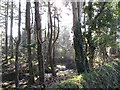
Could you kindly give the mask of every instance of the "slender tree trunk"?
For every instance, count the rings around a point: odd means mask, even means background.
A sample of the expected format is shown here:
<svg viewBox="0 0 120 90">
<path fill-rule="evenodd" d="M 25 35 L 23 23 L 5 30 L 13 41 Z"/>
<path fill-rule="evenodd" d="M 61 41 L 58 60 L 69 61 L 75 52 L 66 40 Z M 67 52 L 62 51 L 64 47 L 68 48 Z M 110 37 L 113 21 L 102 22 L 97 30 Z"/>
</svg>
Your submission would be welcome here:
<svg viewBox="0 0 120 90">
<path fill-rule="evenodd" d="M 94 64 L 93 66 L 94 61 L 93 63 L 95 51 L 94 41 L 93 43 L 92 38 L 92 33 L 90 29 L 89 29 L 87 37 L 87 39 L 89 47 L 89 56 L 88 54 L 89 59 L 90 67 L 92 71 Z"/>
<path fill-rule="evenodd" d="M 54 37 L 53 37 L 55 41 L 56 31 L 56 24 L 55 19 L 56 13 L 56 9 L 55 7 L 54 16 Z M 53 47 L 53 62 L 55 68 L 55 44 Z"/>
<path fill-rule="evenodd" d="M 15 68 L 16 76 L 15 83 L 16 87 L 19 87 L 19 61 L 18 63 L 19 59 L 18 56 L 19 58 L 19 47 L 21 39 L 20 26 L 21 28 L 21 1 L 19 0 L 19 16 L 18 29 L 18 41 L 16 43 L 16 47 L 15 60 Z"/>
<path fill-rule="evenodd" d="M 21 37 L 21 42 L 22 46 L 27 45 L 27 34 L 26 30 L 22 30 Z M 27 54 L 26 53 L 26 49 L 22 48 L 21 52 L 22 50 L 22 54 L 23 52 L 26 56 Z"/>
<path fill-rule="evenodd" d="M 53 26 L 52 22 L 51 9 L 50 2 L 48 2 L 48 9 L 50 21 L 50 28 L 51 32 L 49 41 L 48 50 L 48 60 L 49 60 L 52 72 L 52 75 L 55 76 L 56 76 L 55 68 L 54 67 L 54 63 L 53 65 L 54 61 L 53 63 L 52 52 L 52 35 L 53 31 L 52 24 Z"/>
<path fill-rule="evenodd" d="M 28 54 L 28 59 L 29 69 L 29 73 L 30 77 L 29 80 L 29 84 L 31 84 L 31 86 L 34 82 L 34 79 L 33 68 L 31 56 L 31 46 L 30 48 L 31 40 L 31 33 L 30 20 L 30 11 L 31 3 L 29 2 L 27 2 L 26 7 L 26 23 L 27 37 L 27 42 L 28 46 L 27 50 Z"/>
<path fill-rule="evenodd" d="M 82 33 L 81 28 L 80 21 L 79 17 L 80 18 L 79 14 L 80 16 L 80 12 L 79 12 L 81 8 L 78 8 L 81 6 L 77 6 L 79 5 L 75 2 L 72 2 L 73 14 L 73 24 L 74 38 L 73 37 L 74 44 L 75 56 L 75 60 L 78 74 L 80 74 L 84 72 L 88 72 L 89 71 L 89 67 L 87 57 L 85 52 L 84 49 L 83 45 L 84 45 Z"/>
<path fill-rule="evenodd" d="M 12 0 L 11 5 L 11 19 L 10 32 L 10 48 L 11 58 L 13 58 L 13 0 Z"/>
<path fill-rule="evenodd" d="M 118 29 L 120 32 L 120 2 L 119 0 L 118 5 L 119 12 L 118 21 Z M 119 57 L 120 53 L 120 46 L 117 51 L 117 54 Z M 119 36 L 119 40 L 120 38 L 120 34 L 118 34 Z M 119 33 L 118 31 L 117 33 Z"/>
<path fill-rule="evenodd" d="M 88 54 L 89 60 L 91 71 L 93 68 L 93 61 L 95 52 L 95 48 L 94 43 L 92 40 L 92 32 L 93 26 L 89 25 L 88 30 L 89 28 L 88 33 L 86 36 L 88 43 L 89 47 L 88 51 L 89 49 L 89 56 Z M 93 20 L 92 19 L 92 2 L 87 3 L 89 4 L 88 8 L 89 6 L 88 11 L 89 9 L 88 13 L 89 21 Z"/>
<path fill-rule="evenodd" d="M 45 38 L 44 39 L 45 41 L 43 45 L 43 50 L 45 50 L 43 52 L 44 61 L 48 62 L 46 60 L 47 60 L 47 31 L 45 27 L 45 33 L 44 33 Z M 44 62 L 45 63 L 45 62 Z M 45 65 L 46 65 L 46 64 Z"/>
<path fill-rule="evenodd" d="M 84 23 L 83 21 L 84 25 L 84 31 L 85 29 L 84 34 L 85 47 L 85 51 L 87 54 L 88 48 L 88 46 L 86 38 L 86 32 L 87 34 L 86 25 L 86 17 L 85 8 L 84 11 Z M 84 3 L 85 3 L 85 2 L 84 1 Z"/>
<path fill-rule="evenodd" d="M 7 64 L 8 62 L 8 58 L 7 60 L 8 54 L 8 9 L 9 1 L 7 1 L 7 7 L 6 11 L 5 15 L 6 13 L 5 18 L 5 32 L 6 32 L 5 36 L 6 40 L 5 41 L 5 59 Z"/>
<path fill-rule="evenodd" d="M 39 4 L 38 0 L 35 0 L 35 16 L 36 28 L 37 32 L 36 30 L 37 34 L 37 56 L 38 62 L 39 76 L 39 83 L 42 84 L 44 83 L 44 71 L 45 73 L 44 66 L 44 62 L 42 52 L 42 37 L 41 24 L 41 18 L 39 12 Z"/>
<path fill-rule="evenodd" d="M 49 54 L 48 55 L 49 51 L 48 50 L 49 46 L 50 33 L 50 25 L 49 20 L 50 22 L 49 17 L 49 12 L 48 14 L 48 20 L 47 27 L 48 25 L 47 34 L 47 40 L 46 45 L 49 45 L 47 47 L 47 51 L 46 54 L 47 52 L 46 58 L 45 67 L 45 71 L 48 70 L 50 69 L 48 68 L 50 65 L 48 56 Z"/>
</svg>

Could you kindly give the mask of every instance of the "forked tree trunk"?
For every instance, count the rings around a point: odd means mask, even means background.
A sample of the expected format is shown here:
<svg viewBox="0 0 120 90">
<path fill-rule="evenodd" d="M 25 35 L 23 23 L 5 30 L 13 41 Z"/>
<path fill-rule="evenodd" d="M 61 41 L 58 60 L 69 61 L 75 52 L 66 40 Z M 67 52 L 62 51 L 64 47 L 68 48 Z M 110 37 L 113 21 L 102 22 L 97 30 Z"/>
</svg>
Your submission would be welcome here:
<svg viewBox="0 0 120 90">
<path fill-rule="evenodd" d="M 19 87 L 19 57 L 18 59 L 19 55 L 19 47 L 21 39 L 20 26 L 21 28 L 21 1 L 19 0 L 19 16 L 18 29 L 18 41 L 16 43 L 16 47 L 15 60 L 15 68 L 16 76 L 15 83 L 16 87 Z"/>
<path fill-rule="evenodd" d="M 42 37 L 41 24 L 41 19 L 39 11 L 39 1 L 37 0 L 35 0 L 35 19 L 36 25 L 37 39 L 37 56 L 38 62 L 39 76 L 39 84 L 43 84 L 44 82 L 44 77 L 45 79 L 44 74 L 45 70 L 44 69 L 44 62 L 42 52 Z"/>
<path fill-rule="evenodd" d="M 52 43 L 52 39 L 53 29 L 52 24 L 53 26 L 52 22 L 51 9 L 50 2 L 48 2 L 48 10 L 50 22 L 50 28 L 51 32 L 49 40 L 48 51 L 48 58 L 52 72 L 52 75 L 55 76 L 56 76 L 55 67 L 54 69 L 54 64 L 52 56 L 52 50 L 53 52 Z"/>
</svg>

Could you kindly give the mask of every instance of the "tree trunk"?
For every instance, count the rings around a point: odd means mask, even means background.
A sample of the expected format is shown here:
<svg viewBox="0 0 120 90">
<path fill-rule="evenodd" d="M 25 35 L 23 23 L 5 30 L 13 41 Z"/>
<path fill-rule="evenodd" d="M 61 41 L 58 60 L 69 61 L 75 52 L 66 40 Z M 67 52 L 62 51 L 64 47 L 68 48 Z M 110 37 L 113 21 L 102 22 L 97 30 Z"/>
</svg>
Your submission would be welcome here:
<svg viewBox="0 0 120 90">
<path fill-rule="evenodd" d="M 93 65 L 93 60 L 94 60 L 95 46 L 94 46 L 94 42 L 92 41 L 92 31 L 91 31 L 91 28 L 89 28 L 89 30 L 87 36 L 86 37 L 87 38 L 88 44 L 89 45 L 88 51 L 89 50 L 89 55 L 88 56 L 89 58 L 90 69 L 92 70 L 94 65 Z M 90 27 L 90 26 L 89 26 Z"/>
<path fill-rule="evenodd" d="M 30 77 L 29 80 L 29 84 L 33 85 L 32 84 L 34 83 L 34 79 L 33 68 L 31 56 L 31 46 L 30 48 L 31 40 L 31 34 L 30 21 L 30 11 L 31 3 L 29 2 L 27 2 L 26 7 L 26 24 L 27 36 L 27 40 L 28 48 L 27 46 L 28 58 L 29 72 Z"/>
<path fill-rule="evenodd" d="M 118 29 L 117 34 L 119 37 L 117 40 L 120 40 L 120 32 L 119 33 L 120 29 L 120 0 L 118 3 L 119 12 L 118 23 Z M 119 46 L 117 51 L 117 55 L 120 56 L 120 46 Z"/>
<path fill-rule="evenodd" d="M 5 59 L 7 64 L 8 62 L 8 58 L 7 60 L 8 54 L 8 8 L 9 2 L 7 0 L 7 9 L 5 15 L 6 13 L 5 18 L 5 33 L 6 31 L 5 38 L 6 38 L 5 43 Z"/>
<path fill-rule="evenodd" d="M 83 47 L 84 45 L 83 38 L 81 28 L 80 21 L 79 16 L 80 18 L 79 14 L 80 16 L 79 12 L 80 14 L 79 10 L 82 8 L 79 8 L 77 3 L 75 2 L 72 3 L 73 13 L 73 24 L 74 38 L 73 39 L 74 43 L 75 57 L 75 61 L 77 69 L 78 74 L 80 74 L 84 72 L 88 72 L 89 71 L 89 67 L 87 58 L 86 53 L 83 48 L 85 47 Z"/>
<path fill-rule="evenodd" d="M 13 58 L 13 0 L 11 3 L 11 20 L 10 33 L 10 49 L 11 57 L 9 58 Z"/>
<path fill-rule="evenodd" d="M 53 39 L 55 39 L 56 33 L 56 24 L 55 20 L 56 12 L 55 14 L 56 10 L 56 9 L 55 7 L 54 16 L 54 34 Z M 55 68 L 55 44 L 53 47 L 53 64 Z"/>
<path fill-rule="evenodd" d="M 36 28 L 37 32 L 36 30 L 37 34 L 37 56 L 38 62 L 39 76 L 39 83 L 42 84 L 44 83 L 44 77 L 45 79 L 44 74 L 45 70 L 44 69 L 44 62 L 42 52 L 42 37 L 41 24 L 41 18 L 39 12 L 39 4 L 38 0 L 35 0 L 35 16 Z"/>
<path fill-rule="evenodd" d="M 110 55 L 116 55 L 117 53 L 117 48 L 115 47 L 111 47 L 110 51 Z M 113 29 L 110 29 L 110 33 L 111 37 L 112 35 L 116 35 L 117 34 L 117 30 L 116 32 L 115 28 L 111 28 Z M 114 41 L 118 42 L 117 41 L 115 36 L 114 39 L 113 37 Z M 116 28 L 117 28 L 117 27 L 116 26 Z M 113 32 L 113 30 L 114 30 L 114 31 Z"/>
<path fill-rule="evenodd" d="M 18 29 L 18 41 L 16 43 L 16 51 L 15 55 L 16 53 L 15 58 L 15 68 L 16 76 L 15 83 L 16 87 L 19 87 L 19 61 L 18 63 L 19 59 L 18 56 L 19 58 L 19 47 L 21 39 L 20 26 L 21 28 L 21 1 L 19 0 L 19 16 Z"/>
<path fill-rule="evenodd" d="M 48 2 L 48 10 L 50 22 L 50 28 L 51 32 L 49 41 L 48 50 L 48 58 L 52 72 L 52 75 L 55 76 L 56 76 L 55 67 L 54 69 L 54 64 L 52 56 L 52 50 L 53 52 L 52 45 L 52 37 L 53 31 L 52 24 L 53 26 L 52 22 L 51 9 L 50 2 Z"/>
<path fill-rule="evenodd" d="M 95 50 L 94 42 L 92 40 L 92 34 L 93 24 L 92 26 L 90 25 L 89 24 L 88 30 L 88 34 L 86 36 L 88 42 L 89 48 L 88 46 L 89 53 L 88 58 L 89 56 L 89 62 L 91 71 L 93 68 L 93 62 Z M 89 21 L 93 20 L 92 19 L 92 2 L 87 3 L 89 4 L 88 9 L 89 10 L 88 13 Z"/>
</svg>

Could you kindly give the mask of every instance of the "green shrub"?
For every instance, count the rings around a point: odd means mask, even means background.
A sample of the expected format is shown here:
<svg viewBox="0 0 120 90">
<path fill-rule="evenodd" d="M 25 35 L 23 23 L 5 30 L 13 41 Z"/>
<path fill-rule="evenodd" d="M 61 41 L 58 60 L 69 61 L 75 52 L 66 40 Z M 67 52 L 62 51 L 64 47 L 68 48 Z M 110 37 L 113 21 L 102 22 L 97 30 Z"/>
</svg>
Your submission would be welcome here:
<svg viewBox="0 0 120 90">
<path fill-rule="evenodd" d="M 93 71 L 89 73 L 85 73 L 77 76 L 71 79 L 66 80 L 59 83 L 52 87 L 53 88 L 120 88 L 120 79 L 119 81 L 120 75 L 120 61 L 118 60 L 116 61 L 114 61 L 106 65 L 105 65 L 100 68 Z"/>
</svg>

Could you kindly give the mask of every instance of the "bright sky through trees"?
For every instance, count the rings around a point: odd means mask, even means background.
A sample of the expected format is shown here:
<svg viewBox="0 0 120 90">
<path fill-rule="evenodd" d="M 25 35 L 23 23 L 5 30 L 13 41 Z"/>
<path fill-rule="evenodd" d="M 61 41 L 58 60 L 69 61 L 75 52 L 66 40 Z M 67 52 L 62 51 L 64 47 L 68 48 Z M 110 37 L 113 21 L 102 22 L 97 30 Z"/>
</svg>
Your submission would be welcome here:
<svg viewBox="0 0 120 90">
<path fill-rule="evenodd" d="M 72 10 L 71 6 L 72 5 L 70 5 L 66 7 L 64 7 L 66 6 L 62 4 L 64 4 L 63 1 L 59 0 L 53 0 L 52 2 L 56 1 L 55 2 L 55 4 L 54 4 L 60 11 L 62 17 L 60 19 L 61 22 L 60 23 L 61 28 L 63 26 L 67 26 L 70 30 L 72 27 L 72 13 L 71 8 Z M 21 0 L 21 7 L 22 13 L 22 18 L 21 31 L 23 27 L 24 28 L 25 28 L 25 24 L 24 26 L 25 21 L 25 17 L 24 18 L 23 16 L 25 16 L 25 6 L 26 1 L 25 0 Z M 14 34 L 13 32 L 13 37 L 16 37 L 17 36 L 18 26 L 18 20 L 15 20 L 14 18 L 13 23 L 13 30 Z M 42 14 L 42 28 L 44 29 L 47 25 L 47 13 L 44 12 L 44 14 Z M 10 34 L 10 18 L 7 20 L 9 20 L 8 23 L 8 34 Z M 18 15 L 18 11 L 14 9 L 14 14 L 15 12 L 14 17 Z M 17 5 L 18 8 L 18 6 L 19 0 L 18 2 L 17 0 L 13 2 Z M 31 1 L 31 6 L 34 7 L 34 4 L 32 0 Z M 10 13 L 10 9 L 9 7 L 9 11 Z M 71 30 L 68 31 L 71 32 Z M 10 2 L 9 4 L 11 4 Z M 47 7 L 46 8 L 47 10 Z"/>
</svg>

